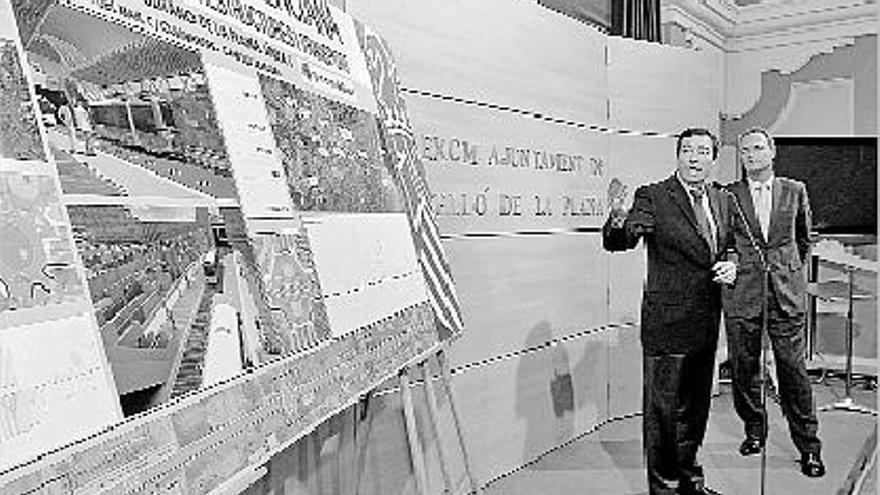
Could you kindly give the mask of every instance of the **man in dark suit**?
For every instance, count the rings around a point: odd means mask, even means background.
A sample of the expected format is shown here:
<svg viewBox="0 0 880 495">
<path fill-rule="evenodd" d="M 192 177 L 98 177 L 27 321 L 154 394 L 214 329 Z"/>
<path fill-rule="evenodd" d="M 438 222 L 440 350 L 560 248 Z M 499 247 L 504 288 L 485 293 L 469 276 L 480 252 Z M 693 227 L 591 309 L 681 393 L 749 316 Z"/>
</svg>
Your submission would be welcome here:
<svg viewBox="0 0 880 495">
<path fill-rule="evenodd" d="M 805 368 L 804 345 L 806 288 L 805 265 L 810 247 L 811 216 L 806 187 L 799 181 L 775 176 L 772 167 L 775 154 L 774 140 L 765 129 L 753 128 L 741 135 L 738 142 L 741 160 L 746 177 L 728 187 L 735 197 L 735 206 L 738 210 L 733 229 L 740 268 L 736 283 L 723 294 L 735 409 L 744 423 L 745 439 L 738 450 L 745 456 L 761 453 L 766 437 L 765 413 L 761 397 L 760 361 L 764 301 L 767 307 L 768 333 L 775 358 L 781 406 L 788 423 L 792 440 L 801 454 L 801 470 L 808 477 L 822 477 L 826 471 L 820 455 L 821 443 L 817 436 L 818 422 L 812 398 L 810 381 Z M 769 271 L 768 291 L 764 294 L 765 268 Z"/>
<path fill-rule="evenodd" d="M 619 192 L 611 201 L 611 214 L 603 228 L 603 245 L 609 252 L 634 248 L 642 237 L 647 245 L 647 282 L 643 295 L 641 314 L 641 339 L 643 350 L 643 441 L 646 454 L 649 491 L 651 495 L 703 495 L 717 493 L 705 486 L 703 470 L 695 457 L 704 437 L 708 415 L 721 308 L 720 284 L 732 284 L 736 276 L 736 263 L 725 260 L 730 246 L 729 223 L 732 211 L 728 195 L 706 185 L 707 178 L 714 166 L 718 151 L 717 139 L 706 129 L 686 129 L 677 139 L 677 170 L 672 176 L 660 182 L 639 187 L 635 193 L 633 207 L 627 212 L 623 207 L 624 192 Z"/>
</svg>

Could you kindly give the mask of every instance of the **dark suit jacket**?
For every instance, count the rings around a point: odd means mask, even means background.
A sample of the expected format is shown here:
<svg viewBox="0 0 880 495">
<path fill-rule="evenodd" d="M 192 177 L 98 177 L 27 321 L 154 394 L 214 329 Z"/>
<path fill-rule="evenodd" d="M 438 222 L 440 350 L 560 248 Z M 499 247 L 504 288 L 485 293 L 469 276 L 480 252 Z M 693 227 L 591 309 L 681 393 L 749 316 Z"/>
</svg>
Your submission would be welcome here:
<svg viewBox="0 0 880 495">
<path fill-rule="evenodd" d="M 720 285 L 712 281 L 714 275 L 711 268 L 717 260 L 725 259 L 732 244 L 729 227 L 732 208 L 729 195 L 709 187 L 708 195 L 717 231 L 717 255 L 713 259 L 707 241 L 700 235 L 696 219 L 687 193 L 675 175 L 661 182 L 639 187 L 635 193 L 634 203 L 622 228 L 614 228 L 610 217 L 603 227 L 603 247 L 611 252 L 634 248 L 643 237 L 647 247 L 647 282 L 644 288 L 641 315 L 641 339 L 644 352 L 648 355 L 697 351 L 716 346 L 721 306 Z"/>
<path fill-rule="evenodd" d="M 805 312 L 806 275 L 804 266 L 809 252 L 811 240 L 811 215 L 806 188 L 803 183 L 792 179 L 776 177 L 773 184 L 773 193 L 768 240 L 764 240 L 756 215 L 748 183 L 745 179 L 729 185 L 728 189 L 734 194 L 741 210 L 736 212 L 733 230 L 736 248 L 740 254 L 739 267 L 735 284 L 729 289 L 725 289 L 724 298 L 725 313 L 730 317 L 753 317 L 759 315 L 761 309 L 762 271 L 759 253 L 752 245 L 746 227 L 747 222 L 756 243 L 765 255 L 770 268 L 770 283 L 783 310 L 791 315 Z"/>
</svg>

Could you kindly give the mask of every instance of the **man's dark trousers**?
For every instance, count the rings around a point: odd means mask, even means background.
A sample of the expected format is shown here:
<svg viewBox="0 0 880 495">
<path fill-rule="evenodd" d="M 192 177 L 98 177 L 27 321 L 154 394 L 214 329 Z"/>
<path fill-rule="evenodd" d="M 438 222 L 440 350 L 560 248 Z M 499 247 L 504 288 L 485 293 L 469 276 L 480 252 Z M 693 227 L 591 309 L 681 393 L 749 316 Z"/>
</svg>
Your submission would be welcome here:
<svg viewBox="0 0 880 495">
<path fill-rule="evenodd" d="M 783 311 L 771 285 L 768 300 L 768 329 L 774 355 L 782 410 L 788 421 L 791 438 L 800 453 L 820 453 L 821 444 L 817 436 L 818 422 L 813 405 L 809 377 L 806 373 L 804 359 L 804 329 L 805 317 L 803 313 L 790 315 Z M 728 346 L 734 380 L 732 389 L 735 409 L 744 422 L 747 437 L 765 440 L 766 433 L 763 429 L 763 416 L 761 407 L 760 368 L 762 318 L 760 313 L 756 316 L 745 318 L 729 318 Z"/>
<path fill-rule="evenodd" d="M 697 451 L 703 441 L 710 405 L 710 397 L 715 354 L 714 347 L 700 351 L 676 354 L 643 355 L 643 436 L 646 446 L 648 480 L 651 495 L 675 494 L 673 487 L 678 483 L 700 483 L 703 479 L 703 471 L 696 461 Z"/>
</svg>

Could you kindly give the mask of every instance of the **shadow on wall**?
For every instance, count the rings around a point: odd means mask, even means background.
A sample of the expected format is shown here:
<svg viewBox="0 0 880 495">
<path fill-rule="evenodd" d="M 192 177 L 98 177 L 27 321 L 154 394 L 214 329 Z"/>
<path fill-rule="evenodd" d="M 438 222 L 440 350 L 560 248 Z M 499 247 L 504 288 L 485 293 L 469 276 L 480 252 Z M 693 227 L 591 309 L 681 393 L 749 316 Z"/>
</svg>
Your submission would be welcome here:
<svg viewBox="0 0 880 495">
<path fill-rule="evenodd" d="M 607 419 L 607 374 L 600 368 L 605 366 L 607 349 L 603 339 L 586 336 L 564 343 L 550 343 L 556 338 L 552 326 L 546 321 L 540 321 L 529 333 L 523 348 L 533 351 L 520 356 L 516 374 L 516 416 L 525 422 L 525 439 L 522 460 L 526 463 L 584 433 L 592 427 Z M 583 352 L 573 367 L 569 349 L 583 347 Z"/>
<path fill-rule="evenodd" d="M 525 421 L 525 439 L 523 461 L 531 461 L 539 455 L 571 438 L 574 431 L 574 407 L 575 403 L 569 356 L 563 345 L 546 346 L 554 337 L 552 328 L 548 322 L 542 321 L 532 328 L 528 335 L 523 349 L 534 349 L 520 358 L 516 374 L 516 416 Z"/>
</svg>

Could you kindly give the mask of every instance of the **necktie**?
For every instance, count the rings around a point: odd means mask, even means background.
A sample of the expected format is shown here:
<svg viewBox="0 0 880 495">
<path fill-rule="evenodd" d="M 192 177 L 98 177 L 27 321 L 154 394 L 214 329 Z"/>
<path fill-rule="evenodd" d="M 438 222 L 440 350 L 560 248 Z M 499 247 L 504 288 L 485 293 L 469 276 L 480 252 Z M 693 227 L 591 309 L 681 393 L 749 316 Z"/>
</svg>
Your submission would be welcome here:
<svg viewBox="0 0 880 495">
<path fill-rule="evenodd" d="M 758 200 L 756 205 L 757 211 L 757 215 L 765 242 L 768 239 L 771 208 L 771 199 L 770 183 L 762 183 L 755 186 L 756 195 Z"/>
<path fill-rule="evenodd" d="M 716 253 L 716 249 L 710 224 L 705 210 L 703 207 L 702 199 L 704 191 L 700 189 L 690 189 L 689 191 L 693 199 L 693 207 L 698 226 L 701 234 L 709 245 L 712 258 L 714 259 Z"/>
</svg>

